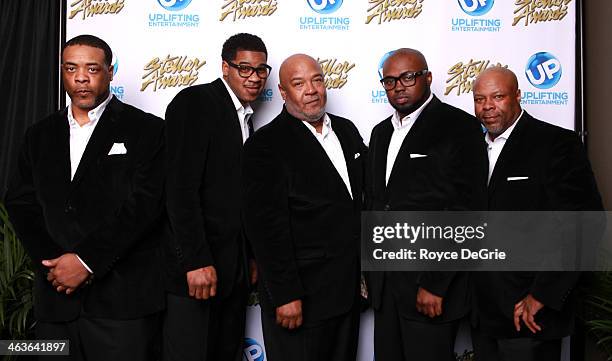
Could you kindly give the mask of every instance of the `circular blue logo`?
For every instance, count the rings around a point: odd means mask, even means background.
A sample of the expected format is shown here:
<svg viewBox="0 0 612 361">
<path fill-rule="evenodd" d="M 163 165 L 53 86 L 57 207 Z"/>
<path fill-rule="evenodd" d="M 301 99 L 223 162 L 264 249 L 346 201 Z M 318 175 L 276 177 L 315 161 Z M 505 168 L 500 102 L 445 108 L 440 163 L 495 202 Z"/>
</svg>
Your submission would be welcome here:
<svg viewBox="0 0 612 361">
<path fill-rule="evenodd" d="M 265 355 L 262 347 L 255 339 L 251 338 L 244 338 L 244 344 L 242 361 L 265 361 Z"/>
<path fill-rule="evenodd" d="M 562 67 L 560 62 L 553 54 L 546 52 L 538 52 L 531 56 L 527 62 L 525 70 L 525 73 L 530 83 L 535 87 L 541 89 L 548 89 L 556 85 L 560 80 L 562 73 Z"/>
<path fill-rule="evenodd" d="M 112 64 L 113 68 L 113 76 L 115 76 L 117 74 L 119 66 L 119 62 L 117 57 L 113 54 L 113 58 L 111 66 Z"/>
<path fill-rule="evenodd" d="M 160 5 L 165 9 L 169 11 L 177 11 L 185 9 L 191 2 L 193 0 L 157 0 Z"/>
<path fill-rule="evenodd" d="M 332 13 L 336 11 L 341 7 L 343 0 L 307 0 L 308 3 L 312 10 L 318 13 L 323 14 L 328 14 Z"/>
<path fill-rule="evenodd" d="M 471 16 L 481 16 L 489 12 L 493 6 L 495 0 L 457 0 L 462 10 L 467 14 Z"/>
<path fill-rule="evenodd" d="M 379 78 L 382 79 L 383 77 L 383 67 L 385 62 L 395 51 L 395 49 L 384 54 L 380 60 L 378 66 L 378 70 Z"/>
</svg>

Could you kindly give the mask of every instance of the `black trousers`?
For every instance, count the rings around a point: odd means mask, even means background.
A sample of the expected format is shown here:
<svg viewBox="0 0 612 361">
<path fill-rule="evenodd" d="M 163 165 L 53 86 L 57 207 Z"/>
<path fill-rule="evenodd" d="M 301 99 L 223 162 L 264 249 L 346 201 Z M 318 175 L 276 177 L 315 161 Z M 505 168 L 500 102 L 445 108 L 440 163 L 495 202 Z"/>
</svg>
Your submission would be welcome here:
<svg viewBox="0 0 612 361">
<path fill-rule="evenodd" d="M 559 361 L 561 357 L 561 339 L 545 340 L 539 340 L 531 338 L 494 338 L 472 329 L 472 338 L 474 350 L 475 361 L 513 361 L 517 360 L 524 361 Z"/>
<path fill-rule="evenodd" d="M 160 317 L 158 313 L 144 318 L 129 320 L 119 320 L 79 317 L 75 321 L 57 323 L 45 322 L 37 322 L 35 333 L 38 340 L 60 340 L 67 339 L 70 343 L 70 356 L 40 356 L 39 359 L 43 361 L 59 360 L 84 361 L 139 361 L 146 361 L 157 360 L 159 355 Z"/>
<path fill-rule="evenodd" d="M 399 312 L 393 295 L 383 290 L 381 307 L 374 311 L 374 352 L 376 361 L 409 361 L 413 360 L 426 361 L 454 361 L 454 347 L 460 320 L 439 324 L 411 320 L 403 317 Z M 417 300 L 406 300 L 405 302 L 413 302 Z"/>
<path fill-rule="evenodd" d="M 267 360 L 275 361 L 355 361 L 356 357 L 359 335 L 360 303 L 356 301 L 350 311 L 342 315 L 308 325 L 303 325 L 295 330 L 288 330 L 276 324 L 276 319 L 271 315 L 262 312 L 261 317 Z"/>
<path fill-rule="evenodd" d="M 230 361 L 241 361 L 244 337 L 246 317 L 247 289 L 245 277 L 241 277 L 239 282 L 235 284 L 231 294 L 223 299 L 196 300 L 195 298 L 167 294 L 167 307 L 164 318 L 163 327 L 163 361 L 215 361 L 219 360 Z"/>
</svg>

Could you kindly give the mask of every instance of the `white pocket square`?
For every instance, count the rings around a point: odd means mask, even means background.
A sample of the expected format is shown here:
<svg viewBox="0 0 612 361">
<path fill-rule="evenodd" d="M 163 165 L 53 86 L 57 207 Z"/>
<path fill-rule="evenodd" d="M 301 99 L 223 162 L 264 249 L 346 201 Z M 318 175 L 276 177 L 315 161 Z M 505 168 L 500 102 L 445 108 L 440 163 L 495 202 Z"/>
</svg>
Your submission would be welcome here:
<svg viewBox="0 0 612 361">
<path fill-rule="evenodd" d="M 411 153 L 410 156 L 411 159 L 418 158 L 423 158 L 428 156 L 425 154 Z"/>
<path fill-rule="evenodd" d="M 507 181 L 511 181 L 526 180 L 530 178 L 526 176 L 525 176 L 518 176 L 514 177 L 507 177 Z"/>
<path fill-rule="evenodd" d="M 360 157 L 360 153 L 357 153 L 354 155 L 354 159 L 356 159 Z"/>
<path fill-rule="evenodd" d="M 125 143 L 114 143 L 109 152 L 108 155 L 112 155 L 125 154 L 127 153 L 127 150 L 124 144 Z"/>
</svg>

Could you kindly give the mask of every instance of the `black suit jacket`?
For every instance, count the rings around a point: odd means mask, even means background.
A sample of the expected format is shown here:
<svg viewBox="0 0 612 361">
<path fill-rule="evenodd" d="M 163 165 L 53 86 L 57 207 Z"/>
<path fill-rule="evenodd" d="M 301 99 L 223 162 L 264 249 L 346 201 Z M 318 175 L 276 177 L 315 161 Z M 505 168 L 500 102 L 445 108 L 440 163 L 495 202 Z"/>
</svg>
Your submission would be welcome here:
<svg viewBox="0 0 612 361">
<path fill-rule="evenodd" d="M 163 216 L 163 120 L 113 98 L 108 104 L 91 137 L 72 181 L 70 179 L 69 127 L 66 109 L 53 114 L 30 127 L 27 131 L 15 174 L 6 197 L 6 204 L 11 220 L 35 267 L 35 315 L 39 321 L 70 321 L 82 314 L 92 317 L 119 319 L 137 318 L 161 310 L 164 304 L 161 283 L 160 246 L 167 231 Z M 71 295 L 58 293 L 46 279 L 47 269 L 41 265 L 41 260 L 55 258 L 67 252 L 75 252 L 93 271 L 94 282 Z M 123 143 L 128 153 L 119 155 L 107 155 L 114 143 Z"/>
<path fill-rule="evenodd" d="M 387 154 L 392 134 L 394 130 L 390 117 L 381 122 L 373 129 L 370 142 L 366 175 L 367 179 L 368 209 L 376 211 L 404 211 L 483 210 L 486 206 L 487 157 L 482 128 L 475 118 L 463 111 L 442 102 L 435 95 L 415 122 L 403 142 L 394 164 L 388 183 L 385 185 Z M 431 320 L 415 310 L 416 296 L 419 286 L 443 298 L 443 314 L 430 321 L 443 322 L 460 318 L 468 312 L 470 306 L 467 274 L 452 272 L 370 272 L 367 276 L 369 293 L 374 308 L 380 307 L 382 288 L 388 286 L 399 300 L 398 305 L 403 316 L 415 320 Z M 420 154 L 428 156 L 411 158 L 410 154 Z"/>
<path fill-rule="evenodd" d="M 218 279 L 217 297 L 222 298 L 229 295 L 234 285 L 238 266 L 243 262 L 241 250 L 244 245 L 240 214 L 241 204 L 240 187 L 242 147 L 242 135 L 236 110 L 229 93 L 220 78 L 211 83 L 189 87 L 179 92 L 168 106 L 166 113 L 166 131 L 168 154 L 167 205 L 173 236 L 165 251 L 166 261 L 167 289 L 173 293 L 188 295 L 186 272 L 210 265 L 215 267 Z"/>
<path fill-rule="evenodd" d="M 590 165 L 581 142 L 575 133 L 533 118 L 525 111 L 507 140 L 497 161 L 488 186 L 488 209 L 493 211 L 595 211 L 603 209 L 600 197 Z M 514 330 L 513 317 L 514 305 L 529 293 L 546 306 L 536 316 L 536 321 L 544 329 L 536 334 L 537 338 L 558 338 L 568 335 L 573 327 L 573 307 L 572 296 L 579 274 L 574 272 L 477 272 L 473 275 L 475 280 L 476 302 L 475 313 L 482 332 L 497 337 L 528 337 L 535 336 L 524 326 L 519 334 Z M 508 177 L 529 177 L 525 180 L 508 181 Z"/>
<path fill-rule="evenodd" d="M 264 312 L 274 315 L 275 308 L 294 300 L 301 299 L 303 303 L 304 323 L 325 319 L 347 312 L 357 299 L 359 278 L 359 259 L 360 213 L 362 206 L 363 163 L 365 148 L 357 129 L 350 121 L 330 114 L 332 128 L 341 143 L 353 193 L 351 197 L 344 183 L 323 148 L 306 126 L 283 109 L 282 113 L 269 124 L 259 130 L 245 143 L 243 180 L 244 198 L 244 220 L 247 239 L 251 242 L 260 272 L 260 302 Z"/>
</svg>

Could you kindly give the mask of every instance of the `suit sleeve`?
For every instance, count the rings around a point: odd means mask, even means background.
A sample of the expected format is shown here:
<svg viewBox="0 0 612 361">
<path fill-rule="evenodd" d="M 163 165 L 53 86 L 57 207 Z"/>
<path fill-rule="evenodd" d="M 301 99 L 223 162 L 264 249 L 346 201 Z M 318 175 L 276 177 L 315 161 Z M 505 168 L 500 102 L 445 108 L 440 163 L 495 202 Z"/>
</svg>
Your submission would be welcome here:
<svg viewBox="0 0 612 361">
<path fill-rule="evenodd" d="M 574 134 L 561 133 L 552 150 L 550 166 L 546 179 L 545 188 L 549 202 L 548 209 L 560 211 L 595 211 L 604 210 L 591 167 L 582 144 Z M 578 281 L 580 272 L 539 272 L 536 276 L 530 291 L 534 298 L 550 308 L 561 311 L 568 296 Z M 572 222 L 562 222 L 559 234 L 576 234 L 576 225 Z M 594 223 L 584 227 L 588 228 L 587 232 L 591 235 L 598 232 L 598 228 L 603 232 L 604 225 L 593 219 Z"/>
<path fill-rule="evenodd" d="M 485 147 L 483 134 L 475 119 L 468 117 L 459 117 L 456 121 L 465 123 L 465 126 L 459 127 L 462 131 L 452 135 L 456 141 L 454 149 L 450 152 L 454 159 L 448 163 L 453 165 L 448 178 L 453 180 L 453 199 L 449 200 L 449 209 L 455 211 L 472 211 L 485 210 L 487 206 L 487 174 L 488 158 Z M 456 272 L 439 271 L 437 272 L 423 272 L 420 279 L 421 287 L 441 297 L 445 296 L 451 283 L 456 276 Z"/>
<path fill-rule="evenodd" d="M 263 277 L 264 287 L 268 290 L 273 306 L 278 307 L 303 297 L 305 293 L 298 273 L 291 231 L 288 198 L 288 182 L 287 171 L 281 161 L 270 148 L 257 142 L 256 136 L 249 139 L 245 145 L 243 160 L 243 188 L 244 212 L 243 216 L 246 235 L 252 245 L 258 265 Z"/>
<path fill-rule="evenodd" d="M 378 127 L 374 127 L 371 133 L 369 143 L 366 154 L 366 160 L 364 164 L 364 209 L 368 211 L 373 210 L 374 206 L 374 197 L 373 199 L 374 191 L 374 153 L 376 150 L 376 142 L 378 137 L 377 132 Z"/>
<path fill-rule="evenodd" d="M 131 191 L 118 209 L 113 214 L 103 218 L 98 227 L 76 246 L 74 251 L 93 271 L 96 278 L 102 278 L 113 268 L 116 263 L 133 249 L 143 238 L 150 229 L 153 223 L 158 221 L 163 209 L 164 155 L 163 121 L 158 118 L 142 120 L 150 125 L 143 129 L 135 149 L 135 168 L 131 181 Z"/>
<path fill-rule="evenodd" d="M 479 211 L 487 209 L 487 192 L 488 158 L 484 136 L 480 126 L 474 118 L 468 117 L 458 118 L 457 121 L 466 123 L 466 126 L 461 128 L 462 132 L 452 136 L 456 137 L 456 146 L 452 153 L 453 157 L 452 166 L 450 177 L 453 181 L 454 197 L 450 206 L 451 210 Z"/>
<path fill-rule="evenodd" d="M 32 161 L 30 157 L 31 128 L 26 132 L 25 141 L 20 151 L 17 163 L 17 168 L 11 180 L 8 191 L 5 198 L 5 204 L 11 221 L 19 238 L 36 267 L 41 267 L 41 261 L 45 259 L 52 259 L 60 256 L 65 252 L 51 237 L 47 231 L 41 205 L 38 201 L 32 170 Z"/>
<path fill-rule="evenodd" d="M 167 155 L 168 165 L 166 190 L 167 194 L 167 209 L 174 238 L 179 248 L 184 272 L 208 266 L 214 264 L 214 258 L 206 234 L 200 191 L 205 174 L 205 168 L 208 150 L 210 131 L 210 122 L 204 122 L 198 117 L 193 117 L 193 99 L 184 94 L 179 94 L 169 105 L 166 112 L 166 123 Z"/>
</svg>

